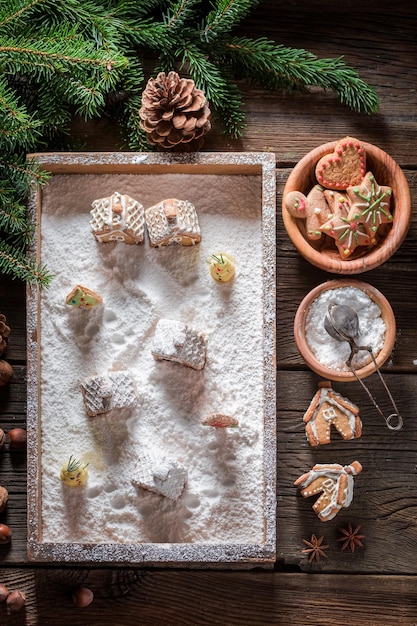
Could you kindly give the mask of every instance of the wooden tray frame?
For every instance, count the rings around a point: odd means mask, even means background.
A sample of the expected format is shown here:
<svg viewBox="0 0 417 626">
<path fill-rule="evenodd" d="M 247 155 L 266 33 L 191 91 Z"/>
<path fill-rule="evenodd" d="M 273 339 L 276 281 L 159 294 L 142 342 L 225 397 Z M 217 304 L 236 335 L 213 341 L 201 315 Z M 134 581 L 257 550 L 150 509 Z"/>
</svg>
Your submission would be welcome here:
<svg viewBox="0 0 417 626">
<path fill-rule="evenodd" d="M 264 495 L 264 541 L 259 544 L 174 544 L 143 543 L 135 544 L 103 543 L 51 543 L 42 541 L 41 512 L 41 498 L 40 391 L 38 380 L 41 347 L 38 343 L 38 331 L 40 319 L 40 292 L 38 287 L 27 289 L 28 394 L 27 401 L 28 463 L 28 557 L 30 561 L 55 563 L 126 564 L 148 566 L 233 568 L 272 567 L 276 557 L 276 336 L 275 332 L 276 310 L 275 296 L 276 290 L 276 175 L 274 155 L 269 153 L 194 153 L 186 154 L 120 153 L 40 153 L 27 156 L 53 174 L 111 173 L 150 174 L 167 173 L 235 175 L 260 175 L 262 182 L 262 237 L 264 312 L 263 338 L 264 342 Z M 27 206 L 36 228 L 33 256 L 40 262 L 42 190 L 35 187 Z"/>
</svg>

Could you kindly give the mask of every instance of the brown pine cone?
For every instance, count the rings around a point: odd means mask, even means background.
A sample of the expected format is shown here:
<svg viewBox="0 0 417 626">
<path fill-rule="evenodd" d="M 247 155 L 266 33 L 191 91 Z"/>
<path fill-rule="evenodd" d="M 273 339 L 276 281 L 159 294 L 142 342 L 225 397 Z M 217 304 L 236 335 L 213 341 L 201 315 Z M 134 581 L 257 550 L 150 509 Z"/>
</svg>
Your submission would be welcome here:
<svg viewBox="0 0 417 626">
<path fill-rule="evenodd" d="M 203 137 L 211 128 L 210 117 L 211 113 L 205 96 L 201 90 L 196 88 L 193 80 L 182 78 L 172 70 L 167 76 L 164 72 L 159 73 L 156 78 L 150 78 L 142 95 L 142 106 L 139 112 L 141 120 L 141 126 L 146 133 L 147 139 L 152 145 L 156 145 L 160 150 L 199 150 L 202 146 L 204 141 Z"/>
<path fill-rule="evenodd" d="M 0 356 L 4 352 L 7 346 L 9 334 L 10 334 L 10 328 L 6 323 L 6 319 L 5 315 L 1 314 L 0 315 Z"/>
</svg>

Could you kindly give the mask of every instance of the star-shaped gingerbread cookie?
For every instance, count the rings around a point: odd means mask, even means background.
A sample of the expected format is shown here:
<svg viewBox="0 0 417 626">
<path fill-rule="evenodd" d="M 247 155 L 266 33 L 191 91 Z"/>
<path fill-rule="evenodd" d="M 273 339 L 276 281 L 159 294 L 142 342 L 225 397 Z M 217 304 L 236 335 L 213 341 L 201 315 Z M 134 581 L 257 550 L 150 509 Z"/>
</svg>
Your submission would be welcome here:
<svg viewBox="0 0 417 626">
<path fill-rule="evenodd" d="M 368 246 L 376 243 L 373 233 L 371 238 L 363 225 L 354 219 L 350 219 L 339 215 L 331 218 L 319 228 L 320 230 L 334 239 L 342 259 L 348 259 L 358 246 Z"/>
<path fill-rule="evenodd" d="M 348 187 L 346 192 L 351 204 L 351 208 L 348 215 L 349 219 L 362 223 L 370 238 L 374 237 L 380 225 L 386 223 L 392 223 L 393 217 L 390 211 L 390 203 L 392 195 L 392 189 L 387 186 L 379 185 L 376 180 L 372 172 L 368 172 L 360 185 Z"/>
</svg>

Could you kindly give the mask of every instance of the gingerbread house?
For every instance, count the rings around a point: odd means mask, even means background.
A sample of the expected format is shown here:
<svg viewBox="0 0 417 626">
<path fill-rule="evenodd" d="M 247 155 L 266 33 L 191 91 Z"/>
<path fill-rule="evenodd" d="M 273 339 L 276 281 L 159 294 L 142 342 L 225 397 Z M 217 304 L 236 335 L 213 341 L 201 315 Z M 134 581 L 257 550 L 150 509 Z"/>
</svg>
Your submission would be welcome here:
<svg viewBox="0 0 417 626">
<path fill-rule="evenodd" d="M 347 440 L 360 437 L 362 430 L 362 424 L 359 414 L 359 410 L 357 406 L 333 390 L 329 381 L 324 381 L 319 384 L 319 389 L 313 398 L 302 420 L 306 423 L 305 431 L 308 441 L 313 446 L 330 443 L 331 437 L 331 428 L 333 425 L 345 441 Z"/>
<path fill-rule="evenodd" d="M 205 365 L 208 339 L 204 333 L 194 329 L 183 323 L 178 321 L 163 318 L 159 320 L 156 327 L 151 350 L 153 357 L 157 360 L 166 360 L 173 361 L 194 369 L 199 370 L 203 369 Z"/>
<path fill-rule="evenodd" d="M 102 243 L 107 242 L 120 241 L 129 244 L 138 244 L 143 243 L 144 239 L 145 221 L 144 208 L 142 204 L 128 195 L 115 192 L 111 196 L 95 200 L 92 203 L 90 226 L 96 240 Z"/>
<path fill-rule="evenodd" d="M 201 239 L 201 233 L 196 210 L 193 204 L 186 200 L 170 199 L 166 199 L 150 207 L 145 210 L 145 219 L 151 247 L 156 247 L 165 246 L 175 242 L 184 246 L 190 246 L 198 243 Z"/>
<path fill-rule="evenodd" d="M 183 491 L 187 478 L 187 470 L 180 462 L 162 455 L 158 455 L 150 452 L 142 452 L 139 457 L 135 472 L 132 478 L 132 483 L 136 486 L 153 492 L 173 500 L 177 500 Z"/>
<path fill-rule="evenodd" d="M 353 498 L 354 476 L 358 475 L 362 470 L 362 465 L 357 461 L 353 461 L 351 464 L 344 466 L 335 463 L 317 464 L 309 471 L 298 478 L 293 484 L 300 489 L 301 495 L 305 498 L 319 494 L 318 498 L 313 505 L 313 509 L 316 513 L 321 521 L 328 521 L 334 518 L 341 508 L 349 508 Z"/>
<path fill-rule="evenodd" d="M 85 407 L 87 414 L 91 417 L 108 412 L 114 409 L 128 408 L 136 405 L 137 397 L 133 380 L 131 374 L 124 369 L 119 371 L 110 371 L 106 374 L 92 376 L 85 379 L 81 382 L 81 387 Z"/>
</svg>

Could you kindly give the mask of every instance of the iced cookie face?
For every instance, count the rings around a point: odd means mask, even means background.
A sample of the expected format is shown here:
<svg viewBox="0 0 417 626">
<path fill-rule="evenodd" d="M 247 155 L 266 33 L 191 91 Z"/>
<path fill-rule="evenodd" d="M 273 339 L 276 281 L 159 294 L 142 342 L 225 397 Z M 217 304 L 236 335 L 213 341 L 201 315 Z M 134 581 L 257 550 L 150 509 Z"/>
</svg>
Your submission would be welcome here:
<svg viewBox="0 0 417 626">
<path fill-rule="evenodd" d="M 81 486 L 85 484 L 88 478 L 87 465 L 83 463 L 79 460 L 74 458 L 75 457 L 70 456 L 68 460 L 62 467 L 60 473 L 60 480 L 66 484 L 72 487 L 76 487 Z"/>
</svg>

